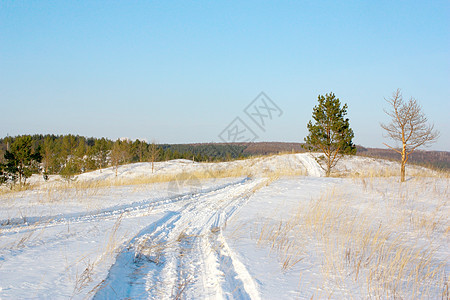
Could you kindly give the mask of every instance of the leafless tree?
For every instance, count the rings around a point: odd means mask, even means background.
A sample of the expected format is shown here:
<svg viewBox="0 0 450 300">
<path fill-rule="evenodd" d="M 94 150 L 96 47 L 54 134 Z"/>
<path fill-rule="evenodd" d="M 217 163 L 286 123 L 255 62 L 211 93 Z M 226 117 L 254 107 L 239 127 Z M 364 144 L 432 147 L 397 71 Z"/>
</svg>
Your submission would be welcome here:
<svg viewBox="0 0 450 300">
<path fill-rule="evenodd" d="M 404 102 L 399 88 L 393 93 L 392 97 L 385 100 L 391 105 L 391 110 L 385 110 L 385 112 L 391 119 L 389 124 L 380 124 L 385 131 L 385 136 L 396 142 L 401 143 L 401 148 L 391 146 L 385 143 L 384 144 L 401 155 L 401 182 L 405 182 L 405 166 L 411 153 L 421 146 L 427 146 L 436 141 L 439 135 L 438 131 L 434 129 L 434 125 L 428 124 L 428 120 L 423 111 L 417 100 L 411 97 L 408 102 Z"/>
<path fill-rule="evenodd" d="M 44 138 L 44 142 L 42 150 L 42 160 L 44 172 L 44 178 L 48 178 L 49 167 L 51 166 L 53 157 L 54 157 L 53 140 L 49 137 Z"/>
<path fill-rule="evenodd" d="M 158 146 L 155 141 L 152 141 L 149 148 L 150 156 L 152 163 L 152 174 L 154 171 L 154 162 L 158 159 L 160 150 Z"/>
<path fill-rule="evenodd" d="M 126 141 L 122 141 L 118 139 L 113 145 L 110 156 L 111 162 L 115 169 L 115 175 L 117 178 L 118 168 L 119 165 L 128 161 L 130 154 L 129 147 L 129 143 Z"/>
</svg>

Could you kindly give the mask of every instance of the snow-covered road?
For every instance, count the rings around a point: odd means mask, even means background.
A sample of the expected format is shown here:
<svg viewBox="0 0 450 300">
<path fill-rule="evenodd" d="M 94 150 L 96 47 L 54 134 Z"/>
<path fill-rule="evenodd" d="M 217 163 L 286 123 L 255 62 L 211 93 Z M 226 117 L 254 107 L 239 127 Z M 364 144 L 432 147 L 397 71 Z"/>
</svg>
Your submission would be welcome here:
<svg viewBox="0 0 450 300">
<path fill-rule="evenodd" d="M 259 295 L 255 283 L 245 267 L 239 260 L 230 248 L 221 231 L 230 216 L 245 203 L 253 192 L 267 183 L 267 179 L 247 179 L 220 189 L 194 195 L 179 210 L 167 212 L 163 218 L 145 228 L 135 236 L 118 256 L 115 263 L 110 270 L 107 278 L 94 297 L 98 299 L 115 298 L 133 298 L 172 299 L 182 294 L 189 299 L 199 295 L 212 299 L 229 298 L 250 299 L 258 299 Z"/>
</svg>

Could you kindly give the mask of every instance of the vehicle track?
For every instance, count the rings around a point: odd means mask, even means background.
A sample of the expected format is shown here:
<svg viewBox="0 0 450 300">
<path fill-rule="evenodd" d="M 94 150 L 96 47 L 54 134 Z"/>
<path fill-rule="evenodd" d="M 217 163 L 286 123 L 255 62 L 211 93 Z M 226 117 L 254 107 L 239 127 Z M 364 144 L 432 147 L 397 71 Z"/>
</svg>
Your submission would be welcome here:
<svg viewBox="0 0 450 300">
<path fill-rule="evenodd" d="M 108 275 L 94 297 L 95 299 L 116 298 L 146 298 L 150 299 L 195 298 L 215 299 L 222 298 L 259 299 L 258 289 L 252 277 L 229 246 L 222 234 L 222 228 L 230 217 L 234 213 L 247 202 L 250 196 L 258 189 L 268 184 L 269 179 L 248 179 L 235 184 L 190 198 L 181 209 L 167 213 L 164 217 L 155 223 L 150 225 L 137 234 L 117 256 L 116 261 L 109 271 Z"/>
<path fill-rule="evenodd" d="M 94 221 L 100 219 L 104 219 L 115 218 L 120 215 L 131 216 L 137 216 L 142 212 L 146 212 L 150 209 L 154 211 L 170 209 L 174 205 L 182 203 L 212 192 L 219 191 L 228 187 L 248 181 L 249 177 L 232 182 L 208 188 L 202 189 L 195 193 L 190 192 L 167 197 L 145 200 L 128 204 L 114 206 L 94 211 L 46 216 L 19 218 L 0 220 L 0 228 L 3 234 L 10 232 L 15 233 L 28 230 L 29 227 L 33 227 L 32 230 L 44 226 L 46 227 L 54 225 L 69 223 L 71 224 Z"/>
</svg>

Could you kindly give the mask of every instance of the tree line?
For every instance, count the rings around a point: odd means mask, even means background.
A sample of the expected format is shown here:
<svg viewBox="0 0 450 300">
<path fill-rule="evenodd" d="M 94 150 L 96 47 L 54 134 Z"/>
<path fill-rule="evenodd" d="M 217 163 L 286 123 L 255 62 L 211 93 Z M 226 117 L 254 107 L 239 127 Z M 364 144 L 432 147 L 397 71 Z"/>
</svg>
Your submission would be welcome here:
<svg viewBox="0 0 450 300">
<path fill-rule="evenodd" d="M 215 144 L 185 145 L 176 145 L 150 143 L 139 140 L 132 141 L 119 139 L 115 141 L 105 138 L 85 137 L 71 134 L 65 135 L 47 135 L 25 135 L 0 139 L 0 184 L 4 183 L 25 185 L 27 179 L 33 174 L 42 174 L 46 180 L 50 174 L 58 174 L 69 181 L 74 175 L 107 167 L 115 167 L 116 173 L 119 165 L 138 162 L 155 162 L 176 159 L 187 159 L 201 162 L 210 161 L 220 161 L 244 157 L 243 151 L 245 147 L 241 145 L 219 145 Z"/>
<path fill-rule="evenodd" d="M 68 134 L 70 135 L 28 135 L 13 137 L 7 137 L 0 140 L 0 184 L 7 183 L 13 185 L 18 181 L 20 185 L 26 184 L 26 179 L 34 173 L 42 173 L 46 180 L 49 174 L 59 174 L 69 181 L 75 174 L 107 167 L 114 166 L 117 174 L 118 165 L 129 163 L 148 161 L 152 161 L 152 173 L 154 169 L 154 162 L 182 158 L 197 161 L 213 161 L 228 160 L 250 156 L 245 151 L 248 146 L 240 144 L 218 144 L 176 145 L 149 143 L 142 141 L 119 140 L 114 141 L 104 138 L 89 138 Z M 304 148 L 310 151 L 321 152 L 320 156 L 313 156 L 325 172 L 329 177 L 333 168 L 344 154 L 355 154 L 357 149 L 353 142 L 354 134 L 347 117 L 348 104 L 341 104 L 340 100 L 332 93 L 318 96 L 318 103 L 313 109 L 312 120 L 307 123 L 308 134 L 304 139 Z M 420 147 L 429 145 L 436 141 L 440 133 L 429 123 L 420 106 L 415 98 L 410 98 L 408 102 L 403 101 L 401 92 L 397 89 L 390 98 L 386 99 L 391 109 L 385 111 L 390 118 L 390 122 L 386 124 L 380 124 L 389 139 L 394 140 L 395 146 L 384 144 L 401 156 L 401 182 L 405 181 L 405 167 L 412 153 Z"/>
</svg>

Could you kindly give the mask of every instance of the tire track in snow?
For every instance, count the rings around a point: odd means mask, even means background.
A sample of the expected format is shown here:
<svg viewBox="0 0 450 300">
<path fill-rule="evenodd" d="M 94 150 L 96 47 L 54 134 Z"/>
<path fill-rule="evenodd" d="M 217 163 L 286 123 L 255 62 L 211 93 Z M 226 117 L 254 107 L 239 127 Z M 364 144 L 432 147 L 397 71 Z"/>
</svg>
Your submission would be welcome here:
<svg viewBox="0 0 450 300">
<path fill-rule="evenodd" d="M 316 161 L 313 155 L 315 154 L 308 153 L 310 154 L 308 155 L 296 155 L 297 158 L 305 168 L 308 176 L 321 177 L 323 177 L 325 173 L 324 171 Z"/>
<path fill-rule="evenodd" d="M 241 182 L 191 199 L 179 211 L 168 213 L 164 218 L 142 230 L 117 257 L 106 278 L 94 298 L 101 299 L 113 297 L 118 298 L 148 298 L 152 299 L 187 298 L 197 298 L 201 296 L 208 299 L 226 298 L 259 299 L 259 294 L 255 283 L 243 264 L 238 259 L 226 242 L 220 229 L 234 212 L 245 204 L 254 191 L 267 184 L 268 179 L 256 179 Z"/>
<path fill-rule="evenodd" d="M 139 212 L 157 209 L 167 209 L 172 205 L 192 200 L 192 198 L 201 197 L 202 195 L 221 190 L 234 185 L 245 182 L 250 179 L 248 177 L 230 183 L 203 189 L 196 193 L 185 193 L 168 197 L 145 200 L 129 204 L 119 205 L 99 210 L 94 211 L 46 216 L 19 218 L 0 220 L 0 229 L 2 230 L 2 234 L 6 234 L 9 232 L 16 233 L 22 230 L 27 230 L 27 227 L 34 226 L 33 230 L 45 224 L 45 227 L 54 225 L 70 223 L 71 224 L 94 221 L 99 219 L 114 218 L 123 214 L 132 214 L 139 215 Z"/>
<path fill-rule="evenodd" d="M 226 278 L 227 289 L 225 290 L 229 291 L 225 294 L 226 298 L 249 299 L 260 299 L 259 293 L 256 284 L 243 263 L 239 260 L 233 250 L 229 246 L 221 232 L 218 232 L 216 239 L 212 243 L 216 245 L 217 249 L 216 254 L 217 260 L 220 262 L 219 265 L 220 270 Z"/>
</svg>

